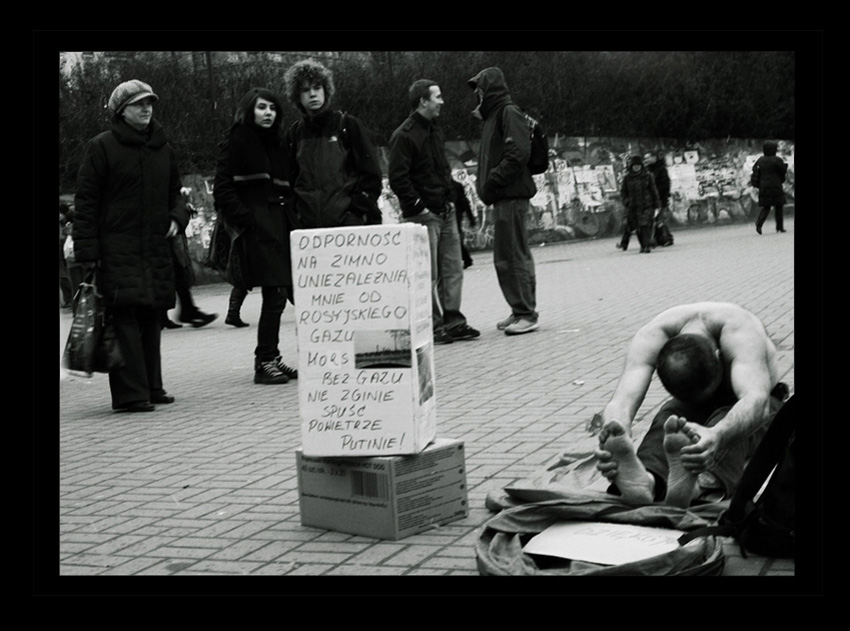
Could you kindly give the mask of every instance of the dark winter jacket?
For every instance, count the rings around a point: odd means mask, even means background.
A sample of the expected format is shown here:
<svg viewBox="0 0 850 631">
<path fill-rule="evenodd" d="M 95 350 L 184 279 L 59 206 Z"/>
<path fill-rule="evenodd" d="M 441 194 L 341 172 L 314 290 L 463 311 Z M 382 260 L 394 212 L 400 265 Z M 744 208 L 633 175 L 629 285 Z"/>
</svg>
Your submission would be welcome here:
<svg viewBox="0 0 850 631">
<path fill-rule="evenodd" d="M 98 286 L 108 306 L 142 306 L 163 309 L 175 306 L 175 289 L 170 240 L 166 237 L 173 219 L 183 231 L 189 220 L 180 190 L 181 182 L 174 153 L 160 124 L 152 119 L 146 133 L 138 132 L 121 119 L 113 123 L 111 129 L 96 136 L 89 142 L 80 168 L 74 206 L 74 234 L 75 258 L 78 263 L 99 261 Z"/>
<path fill-rule="evenodd" d="M 410 217 L 427 210 L 438 214 L 445 212 L 448 203 L 454 201 L 451 172 L 445 153 L 443 132 L 436 120 L 428 120 L 417 112 L 413 112 L 391 135 L 389 143 L 389 157 L 388 176 L 390 187 L 398 198 L 403 217 Z"/>
<path fill-rule="evenodd" d="M 381 224 L 381 214 L 377 202 L 382 186 L 382 176 L 376 150 L 365 127 L 356 117 L 337 111 L 324 111 L 316 116 L 307 116 L 291 125 L 287 131 L 284 140 L 293 195 L 292 203 L 299 228 L 316 228 L 363 224 Z"/>
<path fill-rule="evenodd" d="M 670 192 L 671 184 L 669 175 L 665 164 L 663 160 L 657 159 L 653 164 L 649 165 L 648 169 L 653 176 L 662 207 L 666 207 L 670 196 Z"/>
<path fill-rule="evenodd" d="M 768 141 L 763 146 L 764 155 L 759 158 L 754 165 L 751 180 L 751 185 L 759 189 L 759 206 L 772 206 L 785 204 L 787 199 L 782 186 L 786 179 L 787 165 L 780 157 L 776 156 L 777 144 L 772 141 Z"/>
<path fill-rule="evenodd" d="M 629 214 L 638 221 L 636 225 L 641 226 L 651 225 L 655 210 L 660 204 L 660 198 L 653 177 L 645 167 L 635 173 L 630 167 L 623 180 L 620 191 L 621 199 Z"/>
<path fill-rule="evenodd" d="M 531 150 L 531 131 L 521 110 L 513 103 L 503 74 L 499 68 L 487 68 L 468 81 L 468 85 L 479 95 L 479 105 L 475 110 L 483 121 L 482 137 L 480 145 L 476 188 L 481 200 L 489 205 L 504 199 L 521 198 L 532 198 L 537 192 L 536 186 L 527 165 Z"/>
<path fill-rule="evenodd" d="M 250 123 L 232 125 L 225 142 L 221 144 L 214 184 L 215 207 L 227 224 L 238 230 L 243 230 L 248 256 L 248 286 L 292 286 L 289 238 L 293 223 L 285 204 L 289 191 L 289 183 L 286 171 L 286 162 L 278 128 L 262 129 Z"/>
</svg>

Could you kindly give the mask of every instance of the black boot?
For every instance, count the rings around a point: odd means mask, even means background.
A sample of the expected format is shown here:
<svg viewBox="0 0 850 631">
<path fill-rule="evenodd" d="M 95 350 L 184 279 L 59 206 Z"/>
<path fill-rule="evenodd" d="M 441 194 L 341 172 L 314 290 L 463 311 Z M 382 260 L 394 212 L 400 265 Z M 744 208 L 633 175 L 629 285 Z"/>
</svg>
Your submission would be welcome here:
<svg viewBox="0 0 850 631">
<path fill-rule="evenodd" d="M 250 325 L 243 321 L 240 315 L 241 307 L 247 294 L 247 292 L 234 287 L 231 292 L 229 300 L 228 310 L 225 322 L 227 324 L 239 328 L 246 327 Z"/>
</svg>

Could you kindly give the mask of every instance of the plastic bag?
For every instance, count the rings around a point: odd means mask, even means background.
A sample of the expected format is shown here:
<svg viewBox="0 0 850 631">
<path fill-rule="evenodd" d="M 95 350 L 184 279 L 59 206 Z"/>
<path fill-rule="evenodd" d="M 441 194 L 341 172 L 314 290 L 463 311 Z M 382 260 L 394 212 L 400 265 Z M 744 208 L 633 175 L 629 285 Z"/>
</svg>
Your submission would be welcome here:
<svg viewBox="0 0 850 631">
<path fill-rule="evenodd" d="M 123 357 L 114 328 L 106 313 L 102 298 L 93 282 L 82 282 L 74 298 L 74 314 L 71 328 L 62 358 L 62 366 L 68 373 L 89 377 L 95 372 L 107 373 L 125 365 Z"/>
</svg>

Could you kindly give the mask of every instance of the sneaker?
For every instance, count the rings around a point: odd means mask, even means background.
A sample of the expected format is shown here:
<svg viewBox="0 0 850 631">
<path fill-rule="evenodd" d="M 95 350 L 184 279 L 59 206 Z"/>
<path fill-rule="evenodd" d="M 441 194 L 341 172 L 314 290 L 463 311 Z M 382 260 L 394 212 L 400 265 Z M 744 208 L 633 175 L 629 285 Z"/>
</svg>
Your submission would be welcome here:
<svg viewBox="0 0 850 631">
<path fill-rule="evenodd" d="M 478 338 L 480 336 L 480 332 L 467 324 L 463 324 L 451 330 L 450 335 L 454 340 L 466 340 Z"/>
<path fill-rule="evenodd" d="M 442 329 L 438 331 L 434 331 L 433 336 L 433 342 L 436 346 L 436 344 L 451 344 L 454 340 L 453 336 L 444 330 Z"/>
<path fill-rule="evenodd" d="M 538 329 L 539 325 L 538 321 L 534 321 L 524 318 L 518 318 L 516 321 L 507 326 L 504 330 L 505 334 L 510 335 L 515 335 L 522 334 L 534 331 Z"/>
<path fill-rule="evenodd" d="M 254 383 L 266 385 L 277 384 L 285 384 L 290 380 L 288 376 L 282 372 L 278 366 L 276 358 L 268 361 L 256 363 L 255 368 Z"/>
<path fill-rule="evenodd" d="M 288 366 L 282 361 L 282 357 L 278 356 L 275 360 L 278 368 L 283 374 L 287 376 L 289 380 L 296 380 L 298 377 L 298 371 Z"/>
<path fill-rule="evenodd" d="M 510 325 L 517 321 L 518 317 L 512 314 L 503 320 L 498 322 L 496 326 L 497 330 L 504 330 Z"/>
</svg>

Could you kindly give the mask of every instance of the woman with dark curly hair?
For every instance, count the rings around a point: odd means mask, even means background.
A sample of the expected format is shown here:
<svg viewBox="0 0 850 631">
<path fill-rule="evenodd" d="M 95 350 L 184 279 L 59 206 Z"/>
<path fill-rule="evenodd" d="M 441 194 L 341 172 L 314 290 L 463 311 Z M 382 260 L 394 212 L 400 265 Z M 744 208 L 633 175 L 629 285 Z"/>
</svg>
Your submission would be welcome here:
<svg viewBox="0 0 850 631">
<path fill-rule="evenodd" d="M 290 126 L 285 135 L 288 169 L 292 184 L 292 203 L 298 228 L 316 228 L 381 224 L 381 214 L 377 202 L 382 186 L 382 175 L 375 148 L 367 130 L 357 118 L 344 112 L 332 110 L 332 102 L 335 90 L 332 72 L 321 64 L 312 60 L 296 62 L 285 74 L 286 95 L 304 117 Z"/>
<path fill-rule="evenodd" d="M 280 138 L 281 110 L 280 102 L 269 89 L 252 87 L 240 100 L 233 122 L 221 146 L 214 186 L 215 206 L 227 226 L 245 240 L 247 260 L 243 262 L 246 275 L 244 290 L 259 285 L 262 289 L 262 304 L 255 351 L 254 382 L 258 384 L 281 384 L 297 377 L 297 371 L 283 363 L 279 349 L 279 333 L 281 317 L 288 299 L 292 302 L 292 287 L 289 234 L 292 227 L 285 204 L 289 186 L 285 156 Z"/>
</svg>

